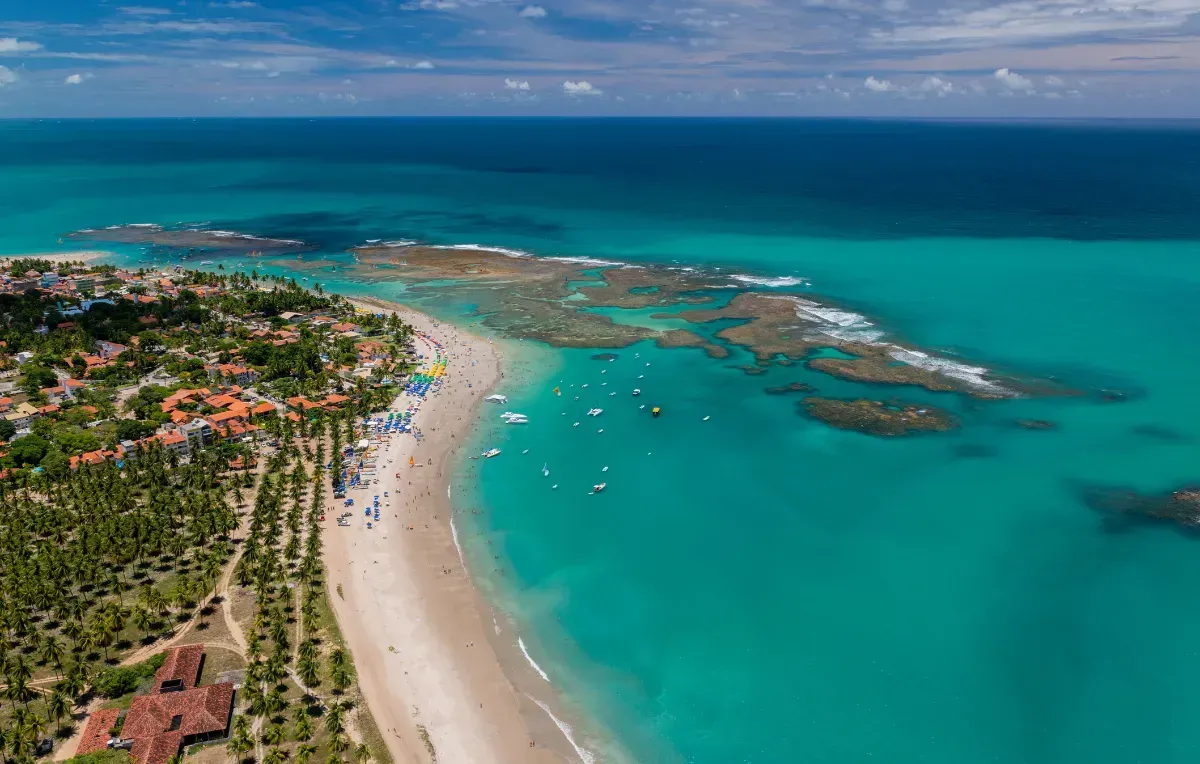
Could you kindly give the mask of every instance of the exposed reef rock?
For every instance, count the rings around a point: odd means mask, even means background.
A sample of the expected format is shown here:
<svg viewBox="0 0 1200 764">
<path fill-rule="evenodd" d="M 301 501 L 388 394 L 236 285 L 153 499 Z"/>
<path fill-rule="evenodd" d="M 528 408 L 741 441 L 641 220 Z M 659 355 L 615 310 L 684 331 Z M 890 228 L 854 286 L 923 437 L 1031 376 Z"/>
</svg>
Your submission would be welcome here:
<svg viewBox="0 0 1200 764">
<path fill-rule="evenodd" d="M 656 343 L 659 347 L 667 348 L 690 347 L 698 347 L 703 349 L 710 357 L 720 359 L 728 356 L 729 352 L 726 348 L 709 342 L 704 338 L 692 332 L 680 329 L 668 331 L 662 334 L 657 338 Z"/>
<path fill-rule="evenodd" d="M 1056 429 L 1057 425 L 1053 422 L 1045 420 L 1031 419 L 1017 419 L 1013 421 L 1013 425 L 1020 428 L 1030 430 L 1046 431 Z"/>
<path fill-rule="evenodd" d="M 861 399 L 850 400 L 810 397 L 799 403 L 805 413 L 837 428 L 884 436 L 901 436 L 924 432 L 942 432 L 954 429 L 957 425 L 956 419 L 949 413 L 931 406 Z"/>
<path fill-rule="evenodd" d="M 155 225 L 144 224 L 138 225 L 115 226 L 101 229 L 87 229 L 70 234 L 70 238 L 85 240 L 135 244 L 146 244 L 180 250 L 194 249 L 217 254 L 225 253 L 239 254 L 257 251 L 273 257 L 286 252 L 296 253 L 315 250 L 315 246 L 296 240 L 260 237 L 238 232 L 188 228 L 170 229 Z"/>
<path fill-rule="evenodd" d="M 441 247 L 398 243 L 354 248 L 355 263 L 338 271 L 344 278 L 404 282 L 415 299 L 444 294 L 474 305 L 483 325 L 509 335 L 540 340 L 557 347 L 622 348 L 651 338 L 661 347 L 699 347 L 716 359 L 730 355 L 723 342 L 747 348 L 760 366 L 804 361 L 814 370 L 856 382 L 918 386 L 930 391 L 963 393 L 980 399 L 1056 393 L 1061 387 L 1047 380 L 1025 382 L 999 377 L 986 369 L 928 350 L 884 340 L 885 332 L 858 313 L 818 298 L 755 286 L 752 280 L 722 275 L 714 271 L 657 265 L 633 265 L 576 258 L 537 257 L 520 252 L 471 246 Z M 311 248 L 304 243 L 211 231 L 136 226 L 79 232 L 95 240 L 148 243 L 179 248 L 210 247 L 235 252 L 272 249 L 276 257 L 270 264 L 305 273 L 312 272 L 312 265 L 300 258 L 282 258 L 277 255 Z M 701 323 L 727 321 L 715 334 L 718 343 L 687 329 L 662 329 L 614 319 L 602 309 L 663 309 L 652 318 Z M 817 355 L 822 348 L 841 352 L 846 358 Z"/>
<path fill-rule="evenodd" d="M 1132 432 L 1138 435 L 1166 442 L 1171 442 L 1175 443 L 1186 442 L 1190 439 L 1184 434 L 1163 426 L 1150 424 L 1145 424 L 1133 427 Z"/>
<path fill-rule="evenodd" d="M 1144 494 L 1131 489 L 1107 486 L 1085 485 L 1080 490 L 1081 499 L 1090 507 L 1106 515 L 1106 519 L 1110 524 L 1119 526 L 1121 521 L 1129 522 L 1137 519 L 1170 522 L 1191 530 L 1200 531 L 1200 485 L 1189 486 L 1164 494 Z"/>
<path fill-rule="evenodd" d="M 604 361 L 613 361 L 617 359 L 619 355 L 615 353 L 599 353 L 591 356 L 591 360 Z"/>
<path fill-rule="evenodd" d="M 782 386 L 765 388 L 766 393 L 772 395 L 779 395 L 801 393 L 810 393 L 815 391 L 814 387 L 805 383 L 793 382 Z"/>
</svg>

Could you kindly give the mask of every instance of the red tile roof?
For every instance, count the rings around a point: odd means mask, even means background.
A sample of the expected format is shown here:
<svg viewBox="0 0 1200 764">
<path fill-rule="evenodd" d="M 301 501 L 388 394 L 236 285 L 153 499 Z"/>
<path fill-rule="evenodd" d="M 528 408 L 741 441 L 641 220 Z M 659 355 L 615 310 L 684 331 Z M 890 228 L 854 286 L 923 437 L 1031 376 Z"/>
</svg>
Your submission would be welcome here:
<svg viewBox="0 0 1200 764">
<path fill-rule="evenodd" d="M 275 405 L 264 401 L 255 406 L 251 410 L 251 415 L 257 415 L 275 413 L 276 411 Z"/>
<path fill-rule="evenodd" d="M 197 684 L 204 653 L 204 644 L 193 644 L 170 649 L 165 653 L 164 662 L 155 675 L 156 689 L 160 688 L 163 682 L 175 679 L 182 681 L 184 687 L 191 689 Z"/>
<path fill-rule="evenodd" d="M 164 764 L 179 752 L 182 742 L 183 734 L 177 731 L 167 732 L 151 737 L 136 739 L 130 751 L 131 758 L 139 764 Z"/>
<path fill-rule="evenodd" d="M 90 716 L 82 734 L 75 755 L 81 755 L 107 749 L 107 742 L 111 737 L 110 730 L 116 722 L 120 713 L 120 709 L 112 708 L 99 710 Z"/>
<path fill-rule="evenodd" d="M 227 727 L 232 707 L 234 689 L 232 683 L 223 683 L 181 691 L 134 697 L 122 729 L 122 738 L 134 738 L 147 737 L 170 731 L 174 717 L 181 716 L 178 730 L 184 737 L 222 731 Z"/>
</svg>

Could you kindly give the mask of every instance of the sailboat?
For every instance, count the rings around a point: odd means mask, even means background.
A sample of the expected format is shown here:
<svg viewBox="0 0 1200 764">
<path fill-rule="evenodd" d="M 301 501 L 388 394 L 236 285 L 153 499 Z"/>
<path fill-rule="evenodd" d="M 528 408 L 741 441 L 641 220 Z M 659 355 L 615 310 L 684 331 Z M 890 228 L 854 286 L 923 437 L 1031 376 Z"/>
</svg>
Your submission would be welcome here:
<svg viewBox="0 0 1200 764">
<path fill-rule="evenodd" d="M 548 466 L 545 462 L 542 469 L 542 473 L 543 477 L 548 477 L 550 473 L 548 469 Z"/>
</svg>

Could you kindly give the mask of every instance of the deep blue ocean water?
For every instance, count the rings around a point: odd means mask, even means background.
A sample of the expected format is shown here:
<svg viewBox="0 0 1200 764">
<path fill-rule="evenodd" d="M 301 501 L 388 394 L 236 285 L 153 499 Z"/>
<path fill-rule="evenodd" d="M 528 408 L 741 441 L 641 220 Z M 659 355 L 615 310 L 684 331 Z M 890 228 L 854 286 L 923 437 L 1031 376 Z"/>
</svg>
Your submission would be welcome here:
<svg viewBox="0 0 1200 764">
<path fill-rule="evenodd" d="M 602 757 L 697 762 L 1185 762 L 1200 756 L 1199 538 L 1168 525 L 1111 523 L 1080 500 L 1081 486 L 1100 483 L 1159 493 L 1200 479 L 1200 348 L 1200 130 L 1174 124 L 1006 125 L 809 121 L 367 120 L 327 121 L 0 122 L 0 252 L 58 251 L 57 237 L 75 229 L 136 222 L 187 223 L 314 242 L 329 259 L 313 272 L 329 290 L 411 298 L 396 281 L 352 281 L 328 268 L 345 248 L 374 238 L 505 246 L 542 254 L 719 266 L 742 272 L 810 278 L 813 293 L 837 299 L 904 340 L 1005 369 L 1053 375 L 1081 388 L 1126 391 L 1122 404 L 1090 398 L 987 402 L 842 382 L 794 365 L 749 377 L 745 351 L 714 361 L 699 351 L 630 347 L 611 362 L 592 360 L 593 352 L 525 346 L 502 391 L 533 421 L 522 429 L 482 419 L 474 446 L 499 445 L 506 451 L 454 481 L 459 518 L 478 582 L 512 621 L 580 724 L 584 743 Z M 941 436 L 886 440 L 832 429 L 797 415 L 795 396 L 766 396 L 764 387 L 806 381 L 827 395 L 893 396 L 941 404 L 963 418 L 961 431 Z M 453 321 L 476 322 L 455 299 L 423 296 L 421 306 Z M 623 392 L 637 385 L 667 413 L 650 421 Z M 1012 427 L 1017 416 L 1052 420 L 1049 433 Z M 607 410 L 594 424 L 581 414 L 593 403 Z M 610 487 L 602 496 L 585 495 L 602 478 Z"/>
</svg>

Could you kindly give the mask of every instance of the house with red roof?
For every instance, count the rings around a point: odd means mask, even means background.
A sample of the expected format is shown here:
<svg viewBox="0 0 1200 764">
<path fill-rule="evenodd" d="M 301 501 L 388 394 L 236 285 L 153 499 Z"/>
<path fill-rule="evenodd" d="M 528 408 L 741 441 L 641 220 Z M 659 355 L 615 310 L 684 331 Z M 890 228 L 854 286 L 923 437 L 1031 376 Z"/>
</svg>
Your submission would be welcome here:
<svg viewBox="0 0 1200 764">
<path fill-rule="evenodd" d="M 117 708 L 94 713 L 83 731 L 76 756 L 107 749 L 128 749 L 136 764 L 164 764 L 186 746 L 227 737 L 233 712 L 235 687 L 232 683 L 198 686 L 204 660 L 204 645 L 188 645 L 167 650 L 164 662 L 156 673 L 154 687 L 150 694 L 133 697 L 118 737 L 112 737 L 108 732 L 116 725 L 120 712 Z"/>
</svg>

